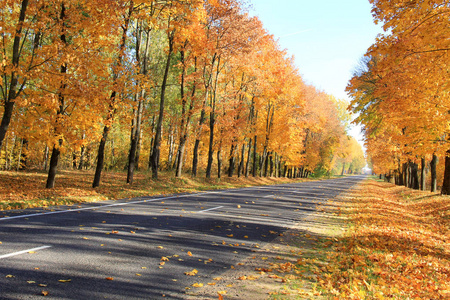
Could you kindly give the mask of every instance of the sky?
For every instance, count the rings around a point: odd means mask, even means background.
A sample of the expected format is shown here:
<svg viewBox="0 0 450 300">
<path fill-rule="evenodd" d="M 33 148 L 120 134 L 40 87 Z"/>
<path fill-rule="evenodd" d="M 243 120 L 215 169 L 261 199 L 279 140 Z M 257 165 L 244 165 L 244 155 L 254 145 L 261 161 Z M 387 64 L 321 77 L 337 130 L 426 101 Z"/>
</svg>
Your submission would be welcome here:
<svg viewBox="0 0 450 300">
<path fill-rule="evenodd" d="M 289 55 L 293 55 L 297 66 L 304 81 L 340 99 L 351 100 L 344 91 L 360 59 L 374 42 L 377 35 L 382 32 L 381 26 L 374 24 L 371 12 L 371 5 L 368 0 L 249 0 L 252 7 L 250 13 L 259 17 L 263 24 L 264 28 L 278 40 L 281 48 L 286 49 Z M 361 140 L 360 128 L 353 128 L 349 134 Z"/>
</svg>

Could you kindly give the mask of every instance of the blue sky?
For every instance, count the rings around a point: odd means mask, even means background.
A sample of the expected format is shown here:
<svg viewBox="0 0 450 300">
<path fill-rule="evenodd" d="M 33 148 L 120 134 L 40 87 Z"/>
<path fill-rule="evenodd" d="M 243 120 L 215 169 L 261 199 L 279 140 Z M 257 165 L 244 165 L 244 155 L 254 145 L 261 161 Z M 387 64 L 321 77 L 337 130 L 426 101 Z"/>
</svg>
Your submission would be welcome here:
<svg viewBox="0 0 450 300">
<path fill-rule="evenodd" d="M 258 16 L 262 21 L 266 29 L 278 39 L 281 47 L 287 49 L 288 53 L 295 56 L 296 63 L 305 81 L 339 98 L 347 98 L 344 90 L 358 61 L 364 54 L 369 46 L 374 42 L 377 35 L 383 30 L 374 24 L 370 10 L 371 6 L 368 0 L 322 0 L 318 1 L 310 0 L 251 0 L 254 15 Z"/>
<path fill-rule="evenodd" d="M 251 14 L 259 17 L 263 23 L 264 27 L 279 40 L 281 47 L 286 49 L 290 55 L 294 55 L 296 64 L 304 81 L 338 98 L 349 100 L 345 92 L 345 88 L 359 60 L 373 43 L 378 33 L 382 32 L 381 26 L 374 24 L 371 12 L 371 5 L 368 0 L 249 0 L 252 6 Z M 357 136 L 359 129 L 353 129 L 352 135 Z"/>
</svg>

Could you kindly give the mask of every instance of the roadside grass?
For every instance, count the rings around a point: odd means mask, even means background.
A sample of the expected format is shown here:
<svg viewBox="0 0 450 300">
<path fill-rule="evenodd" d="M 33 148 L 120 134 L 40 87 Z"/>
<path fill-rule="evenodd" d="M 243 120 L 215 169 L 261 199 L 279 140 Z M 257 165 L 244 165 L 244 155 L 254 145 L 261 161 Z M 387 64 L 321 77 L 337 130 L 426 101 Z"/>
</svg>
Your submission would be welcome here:
<svg viewBox="0 0 450 300">
<path fill-rule="evenodd" d="M 126 173 L 105 171 L 102 175 L 102 179 L 100 187 L 93 189 L 91 185 L 94 176 L 93 171 L 82 171 L 60 170 L 57 175 L 55 189 L 45 189 L 47 174 L 43 172 L 30 172 L 0 171 L 0 210 L 20 209 L 95 202 L 109 199 L 113 200 L 143 196 L 160 195 L 165 195 L 177 193 L 190 193 L 207 190 L 237 188 L 242 187 L 298 182 L 305 179 L 235 177 L 229 178 L 227 177 L 206 179 L 202 173 L 195 178 L 187 174 L 179 178 L 174 177 L 173 172 L 159 172 L 159 180 L 153 180 L 149 172 L 139 172 L 135 174 L 133 185 L 126 184 Z"/>
<path fill-rule="evenodd" d="M 323 295 L 330 299 L 450 299 L 450 197 L 413 190 L 374 180 L 367 180 L 362 183 L 349 197 L 341 212 L 335 210 L 334 214 L 346 216 L 349 225 L 347 233 L 342 237 L 336 239 L 327 255 L 327 265 L 317 272 L 317 282 Z M 317 271 L 317 264 L 310 266 Z"/>
</svg>

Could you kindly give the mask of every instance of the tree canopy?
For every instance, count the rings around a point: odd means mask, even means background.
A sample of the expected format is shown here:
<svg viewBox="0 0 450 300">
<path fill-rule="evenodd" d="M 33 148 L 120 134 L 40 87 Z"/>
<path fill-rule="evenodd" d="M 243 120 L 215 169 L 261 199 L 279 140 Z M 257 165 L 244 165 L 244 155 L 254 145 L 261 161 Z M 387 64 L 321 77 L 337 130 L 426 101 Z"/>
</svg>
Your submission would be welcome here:
<svg viewBox="0 0 450 300">
<path fill-rule="evenodd" d="M 34 1 L 2 0 L 0 23 L 2 38 L 2 67 L 0 71 L 1 108 L 2 122 L 0 128 L 0 165 L 2 169 L 41 168 L 49 170 L 48 188 L 54 187 L 57 167 L 96 170 L 93 187 L 100 185 L 102 169 L 128 169 L 127 183 L 133 183 L 133 171 L 150 169 L 155 179 L 159 170 L 173 170 L 175 177 L 185 173 L 198 174 L 198 170 L 205 170 L 205 177 L 211 177 L 214 170 L 219 178 L 225 170 L 229 176 L 307 176 L 313 172 L 329 173 L 340 164 L 354 165 L 351 172 L 359 172 L 364 160 L 357 143 L 347 136 L 348 113 L 342 109 L 344 102 L 304 83 L 293 59 L 265 29 L 258 18 L 250 16 L 244 3 L 237 0 L 196 0 L 84 1 L 62 0 Z M 360 162 L 351 163 L 357 156 Z"/>
</svg>

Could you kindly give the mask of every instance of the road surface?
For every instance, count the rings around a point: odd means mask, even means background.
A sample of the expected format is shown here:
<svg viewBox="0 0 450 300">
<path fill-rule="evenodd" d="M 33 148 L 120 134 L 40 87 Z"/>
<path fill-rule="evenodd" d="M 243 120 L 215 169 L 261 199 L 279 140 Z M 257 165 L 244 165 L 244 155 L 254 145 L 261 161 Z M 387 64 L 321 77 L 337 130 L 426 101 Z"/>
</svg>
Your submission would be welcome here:
<svg viewBox="0 0 450 300">
<path fill-rule="evenodd" d="M 194 194 L 183 194 L 160 197 L 147 197 L 49 209 L 37 209 L 5 212 L 0 217 L 0 299 L 41 299 L 45 293 L 47 299 L 184 299 L 186 288 L 197 282 L 209 282 L 249 255 L 256 249 L 269 242 L 316 211 L 316 206 L 347 191 L 364 178 L 363 175 L 330 180 L 207 192 Z"/>
</svg>

